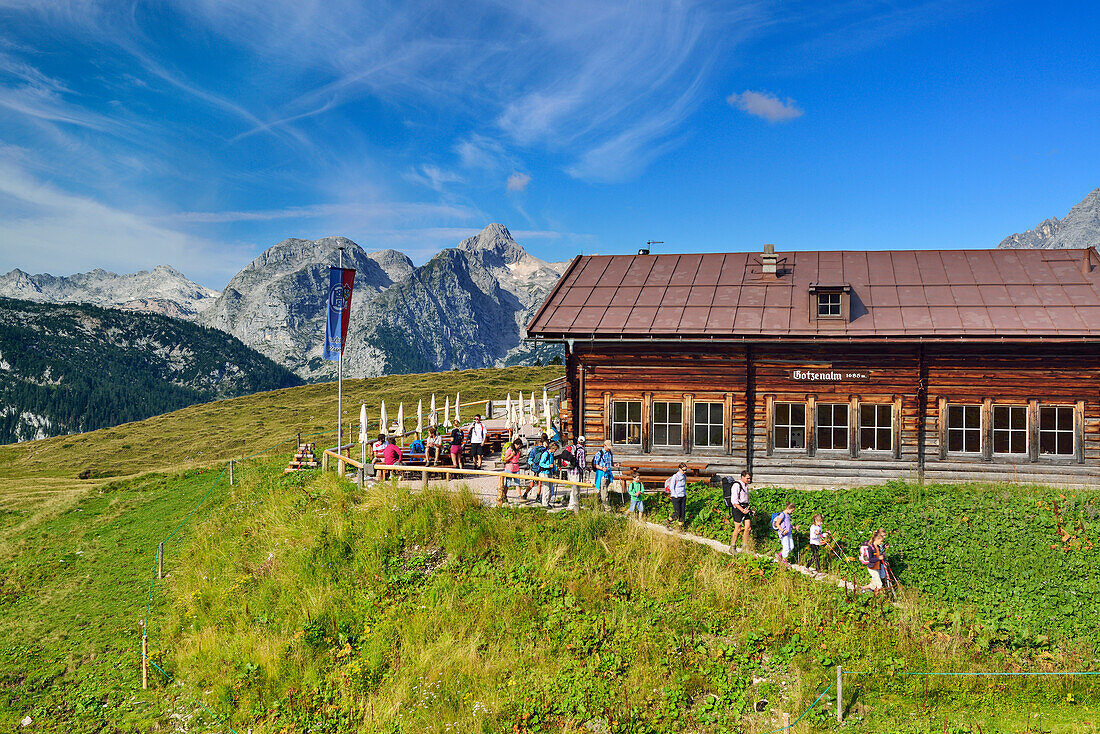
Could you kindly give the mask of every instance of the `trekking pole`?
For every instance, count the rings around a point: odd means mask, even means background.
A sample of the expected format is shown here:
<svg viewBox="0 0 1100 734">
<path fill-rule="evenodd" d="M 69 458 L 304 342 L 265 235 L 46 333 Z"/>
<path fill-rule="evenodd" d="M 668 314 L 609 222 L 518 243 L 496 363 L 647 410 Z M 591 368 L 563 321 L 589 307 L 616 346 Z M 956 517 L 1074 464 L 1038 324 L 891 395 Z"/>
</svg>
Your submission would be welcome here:
<svg viewBox="0 0 1100 734">
<path fill-rule="evenodd" d="M 892 570 L 889 563 L 884 558 L 882 562 L 887 572 L 887 578 L 890 583 L 891 592 L 895 602 L 898 602 L 897 590 L 900 586 L 895 575 Z"/>
</svg>

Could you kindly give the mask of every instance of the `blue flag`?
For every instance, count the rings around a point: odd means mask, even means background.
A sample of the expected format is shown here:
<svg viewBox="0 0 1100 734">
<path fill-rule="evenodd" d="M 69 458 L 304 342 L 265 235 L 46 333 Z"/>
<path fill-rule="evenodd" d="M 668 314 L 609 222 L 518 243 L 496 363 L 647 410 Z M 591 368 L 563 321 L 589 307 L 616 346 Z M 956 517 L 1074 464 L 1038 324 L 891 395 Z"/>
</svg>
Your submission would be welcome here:
<svg viewBox="0 0 1100 734">
<path fill-rule="evenodd" d="M 350 316 L 350 307 L 355 270 L 330 267 L 330 282 L 327 295 L 327 324 L 323 358 L 327 360 L 339 360 L 345 346 Z"/>
</svg>

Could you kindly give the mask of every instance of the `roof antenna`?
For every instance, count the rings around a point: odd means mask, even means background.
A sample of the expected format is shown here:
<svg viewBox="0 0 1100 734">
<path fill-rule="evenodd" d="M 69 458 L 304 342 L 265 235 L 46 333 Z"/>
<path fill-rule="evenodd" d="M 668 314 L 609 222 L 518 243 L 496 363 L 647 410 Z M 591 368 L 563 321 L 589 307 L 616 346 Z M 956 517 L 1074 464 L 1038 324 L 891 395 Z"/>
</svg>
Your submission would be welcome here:
<svg viewBox="0 0 1100 734">
<path fill-rule="evenodd" d="M 655 244 L 664 244 L 664 241 L 659 241 L 647 240 L 646 247 L 638 249 L 638 255 L 650 255 L 650 247 Z"/>
</svg>

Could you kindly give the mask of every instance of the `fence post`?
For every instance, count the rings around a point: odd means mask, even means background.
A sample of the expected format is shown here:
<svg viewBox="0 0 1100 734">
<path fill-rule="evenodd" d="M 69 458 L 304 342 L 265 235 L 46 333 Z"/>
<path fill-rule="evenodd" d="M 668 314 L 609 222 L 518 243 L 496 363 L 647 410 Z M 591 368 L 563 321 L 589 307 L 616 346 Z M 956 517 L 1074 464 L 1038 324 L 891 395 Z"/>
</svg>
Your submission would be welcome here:
<svg viewBox="0 0 1100 734">
<path fill-rule="evenodd" d="M 143 690 L 148 688 L 148 666 L 147 643 L 147 636 L 143 627 L 142 644 L 142 686 Z"/>
<path fill-rule="evenodd" d="M 505 495 L 505 477 L 499 475 L 498 480 L 498 487 L 497 506 L 502 507 L 504 503 Z"/>
<path fill-rule="evenodd" d="M 790 720 L 790 714 L 785 712 L 783 714 L 783 729 L 785 730 L 789 729 L 791 725 Z"/>
<path fill-rule="evenodd" d="M 345 460 L 341 451 L 340 457 L 337 461 L 337 472 L 339 476 L 343 477 L 346 473 Z"/>
<path fill-rule="evenodd" d="M 327 473 L 329 466 L 329 454 L 322 452 L 322 471 Z"/>
<path fill-rule="evenodd" d="M 426 491 L 428 488 L 428 471 L 425 467 L 422 471 L 422 490 Z"/>
<path fill-rule="evenodd" d="M 157 578 L 162 580 L 163 576 L 163 548 L 164 544 L 162 542 L 158 544 L 157 551 Z"/>
<path fill-rule="evenodd" d="M 229 477 L 231 487 L 234 483 L 234 460 L 231 459 L 229 463 Z"/>
<path fill-rule="evenodd" d="M 836 680 L 836 693 L 837 697 L 836 718 L 838 723 L 843 723 L 843 674 L 842 665 L 838 664 L 836 668 L 837 677 Z"/>
</svg>

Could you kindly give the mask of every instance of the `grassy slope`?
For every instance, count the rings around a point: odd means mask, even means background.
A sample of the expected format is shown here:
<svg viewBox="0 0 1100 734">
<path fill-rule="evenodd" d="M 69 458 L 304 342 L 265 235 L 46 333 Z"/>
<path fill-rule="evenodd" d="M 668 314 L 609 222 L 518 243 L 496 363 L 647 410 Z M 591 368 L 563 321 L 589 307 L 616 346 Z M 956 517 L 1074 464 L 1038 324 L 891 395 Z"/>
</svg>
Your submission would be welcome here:
<svg viewBox="0 0 1100 734">
<path fill-rule="evenodd" d="M 808 528 L 817 512 L 852 557 L 877 526 L 890 530 L 890 561 L 902 584 L 914 586 L 951 609 L 971 608 L 978 620 L 972 633 L 980 646 L 1007 645 L 1037 651 L 1079 643 L 1100 644 L 1100 574 L 1100 495 L 1090 490 L 1063 491 L 1012 485 L 914 485 L 898 482 L 882 486 L 810 493 L 778 488 L 754 488 L 751 499 L 758 513 L 753 532 L 760 548 L 778 552 L 776 533 L 769 528 L 771 514 L 795 502 L 796 550 L 803 562 L 808 559 Z M 694 484 L 688 502 L 689 531 L 728 542 L 731 533 L 718 489 Z M 849 572 L 863 584 L 867 575 L 858 564 L 830 560 L 830 567 Z M 652 517 L 668 517 L 667 502 L 662 495 L 649 505 Z"/>
<path fill-rule="evenodd" d="M 328 431 L 336 413 L 335 385 L 323 383 L 195 406 L 155 418 L 88 433 L 0 447 L 0 730 L 28 715 L 94 722 L 92 699 L 100 700 L 98 713 L 117 724 L 132 715 L 120 707 L 134 693 L 137 624 L 143 614 L 155 546 L 205 492 L 217 472 L 194 475 L 186 472 L 259 451 L 302 432 Z M 561 373 L 561 368 L 524 367 L 345 381 L 345 418 L 358 420 L 358 403 L 366 401 L 375 420 L 381 399 L 394 407 L 402 400 L 414 412 L 416 400 L 461 389 L 464 401 L 534 390 Z M 153 470 L 169 473 L 111 481 L 102 476 L 135 475 Z M 88 480 L 75 478 L 86 469 L 101 477 Z M 162 700 L 137 698 L 135 707 Z M 220 490 L 211 495 L 212 508 L 223 495 Z M 181 547 L 168 547 L 170 557 Z"/>
<path fill-rule="evenodd" d="M 146 609 L 156 546 L 171 529 L 167 523 L 180 521 L 216 479 L 219 472 L 195 470 L 176 475 L 149 474 L 137 479 L 108 484 L 77 494 L 65 493 L 28 502 L 5 502 L 0 524 L 0 730 L 12 731 L 27 714 L 40 725 L 68 721 L 71 731 L 97 731 L 106 724 L 124 731 L 146 731 L 149 721 L 144 711 L 164 705 L 158 698 L 140 695 L 139 625 Z M 179 550 L 195 526 L 183 527 L 175 549 Z M 198 520 L 221 499 L 216 491 L 209 505 L 201 509 Z M 160 594 L 154 612 L 163 614 Z"/>
<path fill-rule="evenodd" d="M 951 621 L 912 596 L 899 608 L 818 584 L 766 562 L 724 556 L 678 539 L 656 536 L 623 518 L 594 513 L 553 515 L 481 508 L 470 496 L 434 492 L 413 496 L 389 486 L 362 495 L 329 478 L 252 472 L 218 515 L 196 529 L 188 561 L 170 580 L 175 607 L 155 647 L 176 675 L 235 728 L 255 731 L 487 731 L 766 732 L 776 727 L 782 710 L 799 714 L 832 679 L 836 660 L 855 670 L 1019 670 L 1013 652 L 980 650 L 965 636 L 966 619 Z M 884 677 L 849 679 L 848 730 L 872 732 L 965 731 L 1024 731 L 1041 710 L 1043 731 L 1089 732 L 1100 708 L 1100 680 L 936 679 L 924 692 L 922 679 Z M 795 731 L 830 730 L 831 716 L 813 714 Z M 1045 666 L 1083 665 L 1064 653 L 1047 653 Z"/>
<path fill-rule="evenodd" d="M 148 470 L 206 465 L 251 454 L 292 438 L 300 431 L 304 434 L 335 431 L 337 395 L 333 382 L 285 389 L 198 405 L 149 419 L 92 432 L 0 447 L 0 495 L 16 481 L 31 477 L 75 477 L 84 470 L 101 477 L 133 474 Z M 383 377 L 343 381 L 345 430 L 353 422 L 357 431 L 360 405 L 367 402 L 369 419 L 377 421 L 380 402 L 385 399 L 392 421 L 400 400 L 415 421 L 416 400 L 423 399 L 426 412 L 432 393 L 436 392 L 440 412 L 446 395 L 461 391 L 462 402 L 501 397 L 510 391 L 540 392 L 546 382 L 562 374 L 561 367 L 516 367 Z"/>
</svg>

